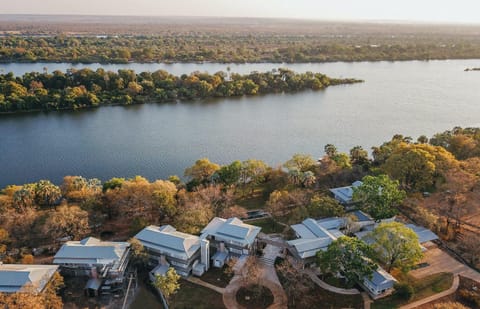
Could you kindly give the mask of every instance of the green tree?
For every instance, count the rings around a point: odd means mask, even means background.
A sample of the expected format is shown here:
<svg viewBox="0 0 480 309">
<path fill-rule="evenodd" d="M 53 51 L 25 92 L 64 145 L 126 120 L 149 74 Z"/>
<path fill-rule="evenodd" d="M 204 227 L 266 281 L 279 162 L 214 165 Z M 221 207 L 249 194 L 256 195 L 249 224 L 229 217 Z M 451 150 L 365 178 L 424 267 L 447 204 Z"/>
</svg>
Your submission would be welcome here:
<svg viewBox="0 0 480 309">
<path fill-rule="evenodd" d="M 35 198 L 35 184 L 24 184 L 20 189 L 15 191 L 13 195 L 13 205 L 17 211 L 22 212 L 24 212 L 29 208 L 34 206 Z"/>
<path fill-rule="evenodd" d="M 35 199 L 38 205 L 43 206 L 51 206 L 60 199 L 61 195 L 61 191 L 59 187 L 55 185 L 48 180 L 40 180 L 35 186 Z"/>
<path fill-rule="evenodd" d="M 359 187 L 353 188 L 353 201 L 360 203 L 360 208 L 370 214 L 375 220 L 379 220 L 392 217 L 398 212 L 397 207 L 402 203 L 406 196 L 404 191 L 399 189 L 399 183 L 390 179 L 387 175 L 381 175 L 377 176 L 365 176 L 362 180 L 363 184 Z"/>
<path fill-rule="evenodd" d="M 297 170 L 302 173 L 308 171 L 312 170 L 315 166 L 316 163 L 312 156 L 305 154 L 294 154 L 292 158 L 286 162 L 284 163 L 284 167 L 288 169 L 289 171 L 293 170 Z"/>
<path fill-rule="evenodd" d="M 337 148 L 332 144 L 328 144 L 324 146 L 324 150 L 326 155 L 331 158 L 337 154 Z"/>
<path fill-rule="evenodd" d="M 442 147 L 425 144 L 412 144 L 401 142 L 395 148 L 382 167 L 382 169 L 394 179 L 400 180 L 400 184 L 405 190 L 418 191 L 425 190 L 431 187 L 435 184 L 436 177 L 444 174 L 449 169 L 458 164 L 453 155 L 447 151 Z"/>
<path fill-rule="evenodd" d="M 406 271 L 420 261 L 423 256 L 419 243 L 418 237 L 413 230 L 398 222 L 391 222 L 389 223 L 382 223 L 366 236 L 376 254 L 377 259 L 384 265 L 386 266 L 386 271 L 390 272 L 394 266 L 401 269 L 401 270 Z"/>
<path fill-rule="evenodd" d="M 241 173 L 242 165 L 243 164 L 239 161 L 235 161 L 228 165 L 222 166 L 216 173 L 220 182 L 227 186 L 230 186 L 235 184 L 239 181 Z"/>
<path fill-rule="evenodd" d="M 208 182 L 213 174 L 220 169 L 220 165 L 210 162 L 209 158 L 203 158 L 196 161 L 194 165 L 188 168 L 184 171 L 185 176 L 192 178 L 192 180 L 200 183 L 204 183 Z"/>
<path fill-rule="evenodd" d="M 115 177 L 107 181 L 103 184 L 103 192 L 105 192 L 110 189 L 111 190 L 112 190 L 116 188 L 120 188 L 125 181 L 125 178 L 117 178 Z"/>
<path fill-rule="evenodd" d="M 176 272 L 174 268 L 170 267 L 167 272 L 163 275 L 157 275 L 153 284 L 154 286 L 160 290 L 167 300 L 174 294 L 175 294 L 180 287 L 180 285 L 179 281 L 180 277 Z"/>
<path fill-rule="evenodd" d="M 377 265 L 371 260 L 373 253 L 372 249 L 363 241 L 353 237 L 343 236 L 330 243 L 326 251 L 317 251 L 317 262 L 323 274 L 327 274 L 327 273 L 335 275 L 339 273 L 344 276 L 349 286 L 353 286 L 357 282 L 362 282 L 364 277 L 372 275 L 373 271 L 377 269 Z"/>
<path fill-rule="evenodd" d="M 368 152 L 361 147 L 363 146 L 354 146 L 350 151 L 350 160 L 352 164 L 365 166 L 369 164 L 370 162 L 368 158 Z"/>
<path fill-rule="evenodd" d="M 310 201 L 307 207 L 308 211 L 310 217 L 317 218 L 328 217 L 343 216 L 345 212 L 343 206 L 338 203 L 338 201 L 333 198 L 326 196 L 318 195 L 314 195 Z"/>
</svg>

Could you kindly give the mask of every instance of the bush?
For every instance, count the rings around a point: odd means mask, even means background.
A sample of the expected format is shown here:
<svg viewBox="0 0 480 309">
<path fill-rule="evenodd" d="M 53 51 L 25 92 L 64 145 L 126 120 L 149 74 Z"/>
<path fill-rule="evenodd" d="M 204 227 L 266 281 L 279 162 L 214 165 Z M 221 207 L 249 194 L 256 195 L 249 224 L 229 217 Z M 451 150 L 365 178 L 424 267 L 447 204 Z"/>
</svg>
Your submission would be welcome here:
<svg viewBox="0 0 480 309">
<path fill-rule="evenodd" d="M 406 300 L 410 300 L 413 296 L 415 292 L 413 286 L 407 283 L 399 283 L 395 285 L 395 290 L 396 290 L 395 294 L 399 297 Z"/>
<path fill-rule="evenodd" d="M 476 293 L 465 289 L 461 289 L 460 291 L 459 289 L 459 294 L 460 298 L 474 306 L 480 307 L 480 296 Z"/>
</svg>

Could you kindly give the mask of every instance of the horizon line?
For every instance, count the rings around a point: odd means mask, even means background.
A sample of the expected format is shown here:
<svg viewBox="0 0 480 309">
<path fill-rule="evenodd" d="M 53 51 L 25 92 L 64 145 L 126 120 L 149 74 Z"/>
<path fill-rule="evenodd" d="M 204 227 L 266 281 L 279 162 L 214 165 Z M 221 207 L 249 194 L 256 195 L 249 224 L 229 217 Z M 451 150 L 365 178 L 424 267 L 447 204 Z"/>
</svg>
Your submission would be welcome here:
<svg viewBox="0 0 480 309">
<path fill-rule="evenodd" d="M 274 20 L 281 20 L 304 21 L 316 22 L 361 23 L 373 23 L 396 24 L 408 24 L 431 25 L 452 25 L 475 26 L 480 26 L 480 22 L 454 21 L 425 20 L 411 19 L 371 19 L 367 18 L 363 19 L 321 18 L 300 17 L 260 16 L 227 16 L 205 15 L 143 15 L 108 14 L 88 14 L 66 13 L 50 13 L 46 14 L 28 13 L 0 13 L 0 16 L 44 16 L 65 17 L 69 16 L 82 17 L 136 17 L 143 18 L 147 17 L 152 18 L 169 18 L 186 19 L 190 18 L 205 19 L 241 19 Z"/>
</svg>

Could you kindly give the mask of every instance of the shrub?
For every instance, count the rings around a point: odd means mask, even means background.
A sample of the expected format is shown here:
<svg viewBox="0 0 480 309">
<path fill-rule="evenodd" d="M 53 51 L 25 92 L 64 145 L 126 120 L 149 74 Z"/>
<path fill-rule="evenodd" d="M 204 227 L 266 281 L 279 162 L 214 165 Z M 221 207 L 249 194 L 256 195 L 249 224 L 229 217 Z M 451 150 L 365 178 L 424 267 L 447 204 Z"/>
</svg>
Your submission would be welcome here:
<svg viewBox="0 0 480 309">
<path fill-rule="evenodd" d="M 406 300 L 410 300 L 413 296 L 415 292 L 413 286 L 407 283 L 399 283 L 395 285 L 395 290 L 396 290 L 395 294 L 399 297 Z"/>
</svg>

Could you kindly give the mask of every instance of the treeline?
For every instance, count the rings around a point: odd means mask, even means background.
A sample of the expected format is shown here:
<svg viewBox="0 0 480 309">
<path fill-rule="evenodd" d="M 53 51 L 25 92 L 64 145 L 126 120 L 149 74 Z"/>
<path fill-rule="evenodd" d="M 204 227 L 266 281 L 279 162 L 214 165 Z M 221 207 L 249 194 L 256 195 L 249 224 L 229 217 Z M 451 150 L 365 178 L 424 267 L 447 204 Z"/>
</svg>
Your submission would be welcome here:
<svg viewBox="0 0 480 309">
<path fill-rule="evenodd" d="M 161 36 L 119 36 L 99 37 L 91 36 L 75 37 L 62 35 L 41 37 L 22 37 L 8 36 L 0 38 L 0 62 L 61 62 L 84 63 L 125 63 L 130 61 L 143 62 L 202 62 L 207 61 L 229 63 L 262 62 L 309 62 L 407 60 L 452 59 L 480 58 L 480 41 L 474 36 L 408 35 L 325 35 L 278 34 L 260 33 L 242 34 L 199 32 L 167 33 Z"/>
<path fill-rule="evenodd" d="M 77 109 L 112 104 L 128 105 L 149 102 L 164 102 L 212 97 L 226 97 L 300 91 L 308 89 L 315 90 L 320 90 L 332 85 L 355 83 L 362 81 L 354 79 L 335 79 L 320 73 L 298 73 L 285 69 L 279 69 L 264 73 L 254 72 L 244 75 L 233 73 L 218 72 L 212 75 L 207 73 L 195 72 L 188 75 L 174 76 L 163 70 L 152 72 L 136 73 L 132 70 L 106 71 L 100 68 L 95 71 L 87 68 L 79 70 L 70 69 L 66 73 L 59 71 L 38 73 L 38 72 L 27 73 L 20 77 L 16 77 L 11 73 L 0 75 L 0 112 L 11 112 L 35 110 Z"/>
</svg>

